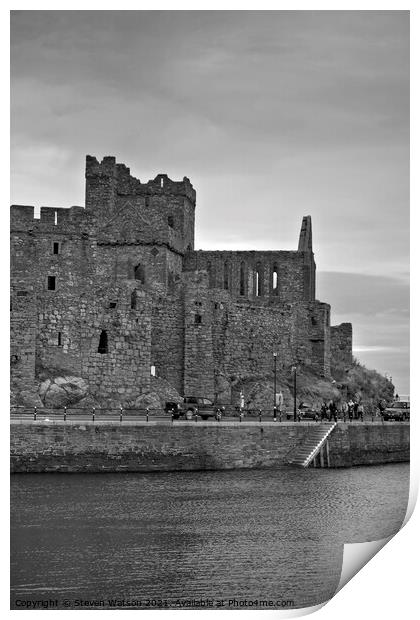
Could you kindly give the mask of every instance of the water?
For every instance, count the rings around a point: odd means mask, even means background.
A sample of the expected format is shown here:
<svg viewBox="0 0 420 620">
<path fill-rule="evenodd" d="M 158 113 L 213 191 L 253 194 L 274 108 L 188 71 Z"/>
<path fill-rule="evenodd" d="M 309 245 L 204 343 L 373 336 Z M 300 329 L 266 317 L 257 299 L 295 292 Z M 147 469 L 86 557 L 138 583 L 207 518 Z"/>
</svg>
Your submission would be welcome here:
<svg viewBox="0 0 420 620">
<path fill-rule="evenodd" d="M 90 601 L 108 609 L 109 599 L 123 599 L 141 608 L 158 607 L 198 606 L 200 598 L 208 606 L 224 599 L 224 609 L 254 600 L 272 601 L 273 607 L 314 605 L 330 598 L 336 589 L 341 572 L 343 543 L 371 541 L 387 537 L 398 531 L 404 519 L 408 499 L 409 467 L 406 463 L 338 470 L 316 469 L 243 470 L 217 472 L 186 472 L 139 474 L 35 474 L 13 475 L 11 481 L 12 531 L 11 538 L 11 606 L 16 609 L 23 601 L 56 600 L 58 608 L 78 606 L 77 600 Z"/>
</svg>

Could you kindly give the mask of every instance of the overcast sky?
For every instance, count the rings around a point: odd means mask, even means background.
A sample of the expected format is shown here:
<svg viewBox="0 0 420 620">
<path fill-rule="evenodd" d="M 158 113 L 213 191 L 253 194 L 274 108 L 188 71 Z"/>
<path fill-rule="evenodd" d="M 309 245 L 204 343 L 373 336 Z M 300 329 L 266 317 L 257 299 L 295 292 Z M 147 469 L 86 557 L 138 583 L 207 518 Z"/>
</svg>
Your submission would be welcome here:
<svg viewBox="0 0 420 620">
<path fill-rule="evenodd" d="M 366 365 L 391 375 L 400 393 L 408 394 L 409 148 L 409 12 L 71 12 L 12 12 L 12 136 L 12 203 L 52 206 L 84 205 L 84 155 L 114 155 L 144 182 L 163 171 L 176 180 L 188 175 L 198 193 L 196 249 L 296 249 L 302 215 L 311 214 L 318 274 L 317 298 L 332 304 L 332 323 L 353 322 L 355 356 Z"/>
</svg>

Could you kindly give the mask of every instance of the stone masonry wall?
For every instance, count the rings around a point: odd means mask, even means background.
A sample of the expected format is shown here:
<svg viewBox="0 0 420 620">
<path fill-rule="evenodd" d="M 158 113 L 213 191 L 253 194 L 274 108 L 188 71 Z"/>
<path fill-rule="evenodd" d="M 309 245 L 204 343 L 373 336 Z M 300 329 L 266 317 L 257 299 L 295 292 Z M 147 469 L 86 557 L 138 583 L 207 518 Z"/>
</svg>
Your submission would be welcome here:
<svg viewBox="0 0 420 620">
<path fill-rule="evenodd" d="M 331 356 L 335 365 L 343 365 L 349 367 L 352 362 L 352 323 L 343 323 L 337 326 L 332 326 L 330 331 L 331 343 Z"/>
<path fill-rule="evenodd" d="M 222 423 L 181 423 L 166 426 L 150 424 L 138 425 L 47 424 L 12 424 L 11 429 L 11 472 L 118 472 L 133 471 L 137 472 L 245 468 L 276 468 L 284 465 L 291 450 L 303 442 L 310 427 L 305 425 L 265 423 L 261 425 L 249 426 L 245 424 L 226 425 Z M 409 461 L 409 424 L 392 423 L 383 425 L 339 425 L 330 438 L 331 463 L 335 467 Z"/>
<path fill-rule="evenodd" d="M 39 404 L 37 390 L 41 378 L 68 375 L 88 381 L 90 396 L 127 406 L 150 389 L 150 366 L 155 366 L 157 376 L 165 380 L 181 394 L 227 397 L 238 377 L 270 377 L 273 351 L 278 351 L 280 365 L 287 367 L 297 363 L 309 367 L 319 375 L 330 376 L 330 349 L 343 360 L 351 359 L 351 324 L 346 324 L 330 329 L 329 306 L 315 300 L 315 264 L 312 249 L 311 216 L 304 216 L 297 251 L 247 252 L 194 251 L 196 193 L 187 177 L 175 182 L 162 173 L 144 184 L 132 176 L 128 167 L 107 156 L 100 162 L 94 157 L 86 156 L 86 208 L 41 208 L 40 219 L 34 218 L 34 208 L 29 206 L 11 206 L 12 347 L 11 354 L 12 390 L 14 399 Z"/>
<path fill-rule="evenodd" d="M 198 251 L 188 253 L 184 259 L 184 269 L 188 271 L 205 270 L 209 273 L 209 287 L 227 290 L 235 297 L 250 298 L 269 296 L 273 303 L 281 302 L 309 301 L 313 299 L 305 286 L 305 253 L 288 251 L 266 252 L 240 251 Z"/>
</svg>

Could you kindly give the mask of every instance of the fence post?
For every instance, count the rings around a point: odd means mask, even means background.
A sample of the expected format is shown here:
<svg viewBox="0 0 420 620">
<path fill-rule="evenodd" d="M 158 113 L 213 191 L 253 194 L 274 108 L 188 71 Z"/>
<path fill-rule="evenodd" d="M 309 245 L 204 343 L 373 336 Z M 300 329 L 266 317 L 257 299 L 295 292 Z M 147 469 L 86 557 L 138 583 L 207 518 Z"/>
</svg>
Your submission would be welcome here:
<svg viewBox="0 0 420 620">
<path fill-rule="evenodd" d="M 121 405 L 120 407 L 120 423 L 122 423 L 123 413 L 123 409 Z"/>
<path fill-rule="evenodd" d="M 92 420 L 94 423 L 95 419 L 95 407 L 93 407 L 92 410 Z"/>
<path fill-rule="evenodd" d="M 276 422 L 277 420 L 277 408 L 278 407 L 274 406 L 273 411 L 273 421 Z"/>
<path fill-rule="evenodd" d="M 146 421 L 149 422 L 149 409 L 147 406 L 146 411 Z"/>
<path fill-rule="evenodd" d="M 259 410 L 259 421 L 261 424 L 262 420 L 262 412 L 260 408 Z"/>
<path fill-rule="evenodd" d="M 67 408 L 68 407 L 64 406 L 64 421 L 66 421 L 67 413 Z"/>
<path fill-rule="evenodd" d="M 174 415 L 172 411 L 171 416 L 171 421 L 173 425 L 174 419 Z"/>
<path fill-rule="evenodd" d="M 38 407 L 34 406 L 34 421 L 36 421 L 37 417 L 37 408 Z"/>
</svg>

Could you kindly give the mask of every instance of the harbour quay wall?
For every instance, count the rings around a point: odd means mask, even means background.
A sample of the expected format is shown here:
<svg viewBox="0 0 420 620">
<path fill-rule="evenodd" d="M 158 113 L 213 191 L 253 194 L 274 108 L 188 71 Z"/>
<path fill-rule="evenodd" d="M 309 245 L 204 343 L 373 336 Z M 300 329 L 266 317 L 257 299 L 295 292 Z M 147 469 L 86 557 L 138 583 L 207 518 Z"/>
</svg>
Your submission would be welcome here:
<svg viewBox="0 0 420 620">
<path fill-rule="evenodd" d="M 292 423 L 203 423 L 179 422 L 172 425 L 145 424 L 37 422 L 32 424 L 11 423 L 11 473 L 38 472 L 136 472 L 210 470 L 251 468 L 277 468 L 285 465 L 290 452 L 304 441 L 311 425 Z M 382 424 L 338 424 L 329 439 L 330 463 L 332 467 L 339 467 L 409 461 L 409 423 L 386 423 Z"/>
<path fill-rule="evenodd" d="M 331 435 L 330 444 L 330 467 L 348 467 L 362 465 L 370 465 L 410 461 L 410 425 L 406 423 L 390 422 L 382 424 L 338 424 Z"/>
</svg>

